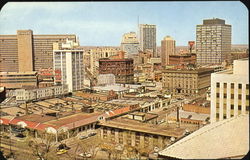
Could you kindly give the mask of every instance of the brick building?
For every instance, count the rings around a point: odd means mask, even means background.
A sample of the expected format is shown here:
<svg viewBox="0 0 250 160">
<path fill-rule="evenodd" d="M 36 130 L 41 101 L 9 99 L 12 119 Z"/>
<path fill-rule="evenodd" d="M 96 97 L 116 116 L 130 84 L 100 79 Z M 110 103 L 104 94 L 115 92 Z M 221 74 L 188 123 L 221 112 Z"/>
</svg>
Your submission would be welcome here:
<svg viewBox="0 0 250 160">
<path fill-rule="evenodd" d="M 85 98 L 89 100 L 96 101 L 108 101 L 114 99 L 118 99 L 118 94 L 117 94 L 112 90 L 106 93 L 105 92 L 103 93 L 97 93 L 83 92 L 79 91 L 75 93 L 75 95 L 80 97 Z"/>
<path fill-rule="evenodd" d="M 190 64 L 195 65 L 196 63 L 196 54 L 185 54 L 181 55 L 169 55 L 169 65 L 182 66 L 183 68 L 187 65 Z"/>
<path fill-rule="evenodd" d="M 100 59 L 99 62 L 99 73 L 102 74 L 114 74 L 115 76 L 116 83 L 120 83 L 125 84 L 127 83 L 130 84 L 134 83 L 134 74 L 133 63 L 133 59 L 125 59 L 124 56 L 124 52 L 120 52 L 120 55 L 116 56 L 118 57 L 114 57 L 111 59 Z"/>
</svg>

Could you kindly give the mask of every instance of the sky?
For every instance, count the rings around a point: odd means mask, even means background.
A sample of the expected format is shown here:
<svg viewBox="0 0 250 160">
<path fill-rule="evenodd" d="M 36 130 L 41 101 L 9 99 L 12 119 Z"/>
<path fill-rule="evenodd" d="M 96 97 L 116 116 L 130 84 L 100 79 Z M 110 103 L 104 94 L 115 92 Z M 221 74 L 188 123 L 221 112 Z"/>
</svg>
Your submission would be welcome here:
<svg viewBox="0 0 250 160">
<path fill-rule="evenodd" d="M 141 2 L 116 2 L 111 2 L 9 2 L 2 7 L 0 13 L 0 34 L 16 34 L 16 30 L 22 30 L 29 29 L 33 30 L 33 34 L 74 34 L 78 36 L 80 41 L 81 46 L 119 46 L 121 41 L 122 35 L 131 31 L 138 32 L 138 16 L 140 24 L 155 24 L 157 28 L 157 46 L 160 46 L 160 42 L 165 36 L 169 35 L 175 39 L 177 46 L 186 46 L 189 40 L 195 40 L 196 25 L 203 23 L 203 19 L 218 18 L 224 19 L 226 23 L 232 25 L 232 44 L 248 44 L 249 39 L 248 26 L 248 10 L 243 3 L 236 1 L 215 1 L 199 2 L 195 1 L 185 2 L 149 1 Z"/>
</svg>

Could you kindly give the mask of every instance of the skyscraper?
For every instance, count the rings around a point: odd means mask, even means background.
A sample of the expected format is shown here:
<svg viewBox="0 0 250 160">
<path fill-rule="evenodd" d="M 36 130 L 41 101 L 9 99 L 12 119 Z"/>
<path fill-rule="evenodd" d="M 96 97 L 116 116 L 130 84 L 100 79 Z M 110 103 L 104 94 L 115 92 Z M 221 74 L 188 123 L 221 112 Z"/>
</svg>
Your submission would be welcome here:
<svg viewBox="0 0 250 160">
<path fill-rule="evenodd" d="M 53 69 L 56 70 L 60 70 L 62 78 L 61 79 L 61 84 L 69 86 L 68 87 L 68 91 L 70 92 L 83 89 L 84 85 L 84 70 L 83 57 L 83 53 L 84 51 L 80 49 L 74 49 L 74 43 L 69 42 L 68 41 L 66 45 L 62 44 L 63 48 L 60 50 L 54 50 L 53 53 Z"/>
<path fill-rule="evenodd" d="M 228 60 L 231 49 L 231 25 L 225 24 L 225 20 L 224 20 L 216 18 L 212 19 L 208 19 L 204 20 L 202 25 L 197 25 L 196 30 L 196 43 L 197 63 L 198 65 L 219 64 L 221 64 L 224 60 Z"/>
<path fill-rule="evenodd" d="M 213 73 L 211 75 L 211 110 L 210 114 L 211 123 L 236 116 L 241 114 L 245 114 L 249 113 L 249 60 L 247 57 L 246 59 L 234 60 L 233 65 L 233 70 L 229 70 Z"/>
<path fill-rule="evenodd" d="M 17 30 L 17 35 L 0 35 L 0 72 L 16 72 L 37 71 L 44 68 L 53 68 L 53 43 L 59 43 L 58 47 L 61 48 L 61 43 L 66 42 L 66 38 L 75 42 L 76 42 L 76 35 L 33 35 L 33 30 Z"/>
<path fill-rule="evenodd" d="M 153 57 L 159 57 L 159 55 L 157 55 L 156 46 L 156 25 L 144 24 L 140 24 L 139 28 L 140 32 L 140 43 L 141 49 L 142 51 L 151 50 L 153 53 Z"/>
<path fill-rule="evenodd" d="M 174 39 L 169 36 L 166 36 L 161 42 L 161 52 L 162 66 L 165 66 L 169 64 L 169 55 L 175 55 L 176 45 L 174 44 L 176 44 Z"/>
<path fill-rule="evenodd" d="M 121 50 L 124 51 L 125 51 L 125 58 L 128 58 L 129 55 L 138 53 L 139 47 L 139 42 L 138 40 L 135 32 L 128 32 L 130 33 L 125 33 L 122 37 L 121 46 Z"/>
</svg>

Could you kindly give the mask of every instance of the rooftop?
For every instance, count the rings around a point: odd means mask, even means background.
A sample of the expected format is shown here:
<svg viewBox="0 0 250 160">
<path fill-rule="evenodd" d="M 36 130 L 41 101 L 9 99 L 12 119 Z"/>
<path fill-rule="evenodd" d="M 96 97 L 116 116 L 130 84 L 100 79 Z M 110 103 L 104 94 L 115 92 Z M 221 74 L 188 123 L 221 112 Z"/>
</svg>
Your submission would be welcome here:
<svg viewBox="0 0 250 160">
<path fill-rule="evenodd" d="M 58 128 L 62 126 L 72 126 L 68 128 L 73 128 L 84 125 L 85 124 L 92 123 L 96 121 L 98 116 L 102 114 L 98 113 L 85 113 L 82 112 L 78 113 L 67 116 L 53 120 L 49 121 L 45 123 L 44 124 L 56 126 L 56 128 Z"/>
<path fill-rule="evenodd" d="M 133 120 L 126 118 L 118 117 L 118 118 L 111 120 L 105 121 L 107 122 L 103 122 L 99 125 L 110 127 L 122 129 L 134 131 L 146 133 L 150 134 L 166 136 L 172 137 L 178 137 L 176 138 L 182 137 L 185 130 L 186 129 L 173 127 L 167 126 L 162 126 L 145 123 L 142 123 L 138 121 Z"/>
<path fill-rule="evenodd" d="M 180 110 L 179 113 L 180 114 L 180 118 L 188 119 L 192 120 L 196 120 L 205 121 L 206 119 L 210 117 L 210 114 L 206 114 L 200 113 L 191 112 Z M 172 117 L 176 117 L 177 113 L 176 112 L 172 112 L 167 116 Z"/>
<path fill-rule="evenodd" d="M 163 73 L 167 73 L 171 72 L 176 73 L 197 73 L 208 72 L 212 72 L 215 70 L 212 68 L 200 68 L 192 69 L 188 69 L 184 68 L 186 69 L 176 69 L 178 70 L 174 69 L 165 69 L 164 68 Z"/>
<path fill-rule="evenodd" d="M 242 115 L 221 121 L 213 123 L 203 127 L 180 140 L 163 150 L 158 153 L 161 155 L 181 159 L 215 159 L 233 157 L 242 157 L 248 153 L 249 149 L 249 114 L 245 115 Z"/>
<path fill-rule="evenodd" d="M 0 75 L 34 75 L 38 72 L 33 71 L 35 72 L 31 71 L 29 72 L 0 72 Z"/>
</svg>

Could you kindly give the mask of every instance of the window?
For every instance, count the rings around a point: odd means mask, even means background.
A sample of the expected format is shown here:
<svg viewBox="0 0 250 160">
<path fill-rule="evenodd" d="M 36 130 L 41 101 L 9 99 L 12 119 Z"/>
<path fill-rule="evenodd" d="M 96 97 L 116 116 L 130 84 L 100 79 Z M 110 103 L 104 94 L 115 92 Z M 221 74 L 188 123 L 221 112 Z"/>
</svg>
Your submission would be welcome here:
<svg viewBox="0 0 250 160">
<path fill-rule="evenodd" d="M 238 110 L 241 110 L 242 108 L 242 106 L 240 104 L 238 107 Z"/>
<path fill-rule="evenodd" d="M 246 106 L 246 111 L 249 111 L 249 106 Z"/>
<path fill-rule="evenodd" d="M 249 84 L 246 84 L 246 89 L 249 89 Z"/>
<path fill-rule="evenodd" d="M 246 100 L 249 100 L 249 95 L 246 95 Z"/>
<path fill-rule="evenodd" d="M 220 87 L 220 83 L 216 83 L 216 87 L 219 88 Z"/>
<path fill-rule="evenodd" d="M 234 105 L 231 105 L 231 109 L 234 109 Z"/>
<path fill-rule="evenodd" d="M 231 99 L 234 99 L 234 94 L 231 94 Z"/>
<path fill-rule="evenodd" d="M 240 93 L 238 96 L 239 101 L 240 100 L 242 99 L 242 95 Z"/>
<path fill-rule="evenodd" d="M 216 93 L 216 97 L 219 98 L 220 94 L 221 93 Z"/>
<path fill-rule="evenodd" d="M 238 84 L 238 88 L 241 89 L 242 89 L 242 84 Z"/>
<path fill-rule="evenodd" d="M 224 83 L 224 88 L 227 88 L 227 83 Z"/>
<path fill-rule="evenodd" d="M 231 83 L 231 89 L 234 89 L 234 83 Z"/>
<path fill-rule="evenodd" d="M 216 118 L 219 118 L 219 113 L 216 113 Z"/>
<path fill-rule="evenodd" d="M 223 97 L 226 98 L 227 98 L 227 94 L 225 92 Z"/>
</svg>

